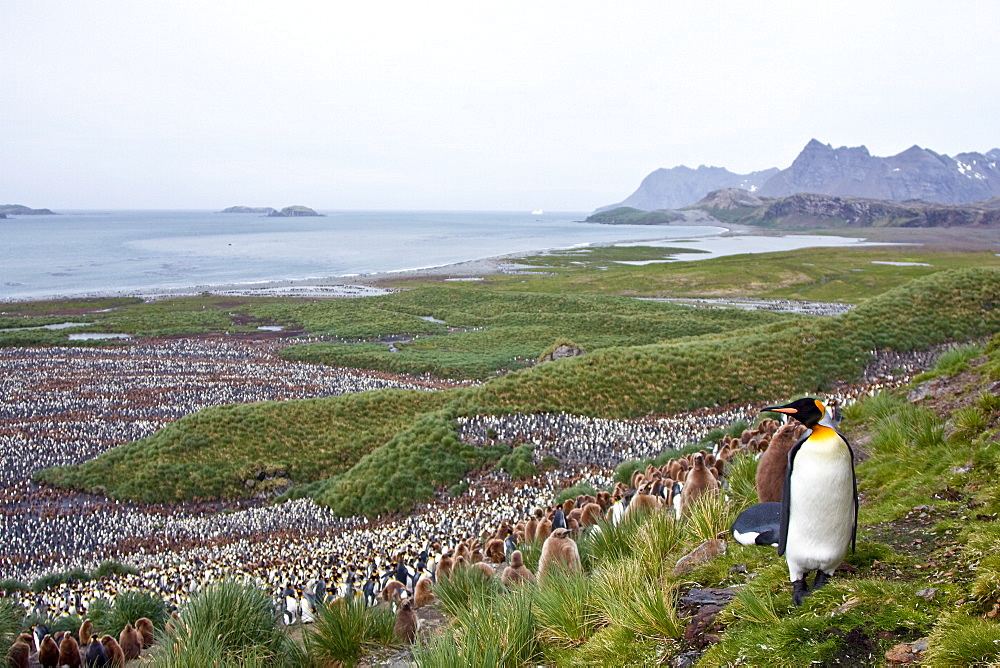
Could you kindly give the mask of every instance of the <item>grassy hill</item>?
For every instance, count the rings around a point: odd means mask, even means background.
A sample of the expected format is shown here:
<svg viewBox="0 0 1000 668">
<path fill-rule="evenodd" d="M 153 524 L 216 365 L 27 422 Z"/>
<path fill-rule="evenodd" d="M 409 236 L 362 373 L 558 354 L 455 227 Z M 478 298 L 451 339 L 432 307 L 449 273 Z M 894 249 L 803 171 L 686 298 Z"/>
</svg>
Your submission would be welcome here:
<svg viewBox="0 0 1000 668">
<path fill-rule="evenodd" d="M 558 361 L 497 378 L 481 386 L 435 393 L 383 392 L 328 399 L 215 408 L 183 419 L 148 438 L 120 447 L 80 466 L 44 470 L 36 476 L 40 481 L 85 489 L 100 489 L 114 497 L 147 501 L 251 495 L 262 491 L 249 482 L 254 476 L 303 484 L 334 477 L 307 490 L 343 512 L 379 513 L 403 509 L 428 496 L 434 487 L 456 483 L 466 472 L 501 453 L 473 453 L 460 448 L 450 418 L 484 413 L 561 411 L 606 417 L 630 417 L 684 410 L 707 405 L 767 400 L 826 388 L 836 379 L 852 379 L 866 362 L 871 349 L 915 350 L 946 341 L 965 341 L 1000 331 L 1000 270 L 979 268 L 935 273 L 869 300 L 849 314 L 833 317 L 799 318 L 642 346 L 610 347 L 585 356 Z M 419 471 L 412 475 L 418 484 L 380 496 L 378 482 L 404 472 L 417 455 L 391 456 L 392 451 L 448 454 L 449 464 L 440 470 Z M 434 417 L 427 414 L 446 408 L 448 412 Z"/>
</svg>

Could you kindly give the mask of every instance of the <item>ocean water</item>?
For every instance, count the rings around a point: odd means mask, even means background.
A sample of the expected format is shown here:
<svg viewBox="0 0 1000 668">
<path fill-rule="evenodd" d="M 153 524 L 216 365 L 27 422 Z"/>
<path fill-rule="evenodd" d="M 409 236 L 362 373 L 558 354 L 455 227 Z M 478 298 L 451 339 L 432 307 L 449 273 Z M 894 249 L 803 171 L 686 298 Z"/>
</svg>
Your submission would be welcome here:
<svg viewBox="0 0 1000 668">
<path fill-rule="evenodd" d="M 685 239 L 718 235 L 724 228 L 710 227 L 617 226 L 581 223 L 587 214 L 579 212 L 533 214 L 525 212 L 425 212 L 326 211 L 323 218 L 270 218 L 253 214 L 225 214 L 202 211 L 73 211 L 54 216 L 22 216 L 0 221 L 0 301 L 87 295 L 315 278 L 338 277 L 430 267 L 514 253 L 622 241 Z"/>
</svg>

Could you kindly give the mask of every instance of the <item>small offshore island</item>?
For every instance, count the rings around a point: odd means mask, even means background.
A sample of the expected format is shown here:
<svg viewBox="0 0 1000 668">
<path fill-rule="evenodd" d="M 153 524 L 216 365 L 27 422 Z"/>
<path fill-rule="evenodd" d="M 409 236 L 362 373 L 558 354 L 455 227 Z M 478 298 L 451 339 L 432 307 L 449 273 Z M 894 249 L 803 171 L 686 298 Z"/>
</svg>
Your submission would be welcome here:
<svg viewBox="0 0 1000 668">
<path fill-rule="evenodd" d="M 308 207 L 300 205 L 294 205 L 283 208 L 279 211 L 271 207 L 258 207 L 236 206 L 228 207 L 219 213 L 252 214 L 265 214 L 269 217 L 322 217 L 323 215 Z"/>
<path fill-rule="evenodd" d="M 22 205 L 12 204 L 0 205 L 0 219 L 5 219 L 10 216 L 29 215 L 60 215 L 48 209 L 33 209 Z"/>
</svg>

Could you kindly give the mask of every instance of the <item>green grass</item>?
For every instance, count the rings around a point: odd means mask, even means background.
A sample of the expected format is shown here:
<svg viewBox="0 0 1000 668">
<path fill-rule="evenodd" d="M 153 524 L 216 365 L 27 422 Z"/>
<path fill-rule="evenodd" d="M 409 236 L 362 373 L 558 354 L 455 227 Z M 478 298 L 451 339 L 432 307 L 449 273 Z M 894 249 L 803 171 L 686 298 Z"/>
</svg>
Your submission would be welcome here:
<svg viewBox="0 0 1000 668">
<path fill-rule="evenodd" d="M 277 618 L 267 595 L 260 588 L 227 580 L 218 582 L 195 595 L 180 611 L 180 618 L 153 650 L 154 664 L 171 667 L 204 666 L 230 666 L 291 667 L 305 665 L 306 659 L 303 650 L 287 636 L 277 624 Z"/>
<path fill-rule="evenodd" d="M 350 599 L 340 599 L 317 609 L 315 623 L 303 636 L 304 643 L 310 657 L 320 665 L 337 665 L 354 666 L 365 650 L 373 646 L 387 646 L 392 644 L 395 615 L 386 607 L 368 607 L 359 595 Z"/>
<path fill-rule="evenodd" d="M 443 393 L 391 390 L 318 399 L 213 407 L 180 419 L 146 439 L 123 445 L 79 466 L 47 469 L 36 474 L 37 479 L 51 484 L 104 493 L 115 498 L 151 502 L 163 502 L 195 498 L 231 498 L 266 493 L 281 485 L 310 482 L 343 472 L 390 439 L 422 413 L 439 408 L 447 398 Z M 257 481 L 261 473 L 268 479 Z"/>
<path fill-rule="evenodd" d="M 477 447 L 459 441 L 450 411 L 423 414 L 407 429 L 399 433 L 383 446 L 364 456 L 346 472 L 320 484 L 312 493 L 317 502 L 328 506 L 341 515 L 364 515 L 370 518 L 386 513 L 408 512 L 414 504 L 432 497 L 435 488 L 446 488 L 458 483 L 470 471 L 495 460 L 508 449 L 503 446 Z"/>
<path fill-rule="evenodd" d="M 537 275 L 512 275 L 492 277 L 469 289 L 502 290 L 557 294 L 628 295 L 652 297 L 753 297 L 858 303 L 866 297 L 884 293 L 908 282 L 940 271 L 978 267 L 1000 267 L 1000 259 L 992 252 L 966 253 L 890 248 L 810 248 L 792 251 L 728 256 L 699 260 L 633 266 L 617 264 L 599 255 L 603 249 L 594 249 L 592 260 L 583 252 L 573 254 L 571 264 L 548 255 L 535 256 L 524 261 L 525 266 L 547 267 Z M 634 252 L 633 256 L 622 254 L 613 259 L 655 259 L 655 252 L 667 253 L 670 249 L 638 249 L 629 247 L 620 250 Z M 872 264 L 874 262 L 916 262 L 932 266 L 900 266 Z"/>
</svg>

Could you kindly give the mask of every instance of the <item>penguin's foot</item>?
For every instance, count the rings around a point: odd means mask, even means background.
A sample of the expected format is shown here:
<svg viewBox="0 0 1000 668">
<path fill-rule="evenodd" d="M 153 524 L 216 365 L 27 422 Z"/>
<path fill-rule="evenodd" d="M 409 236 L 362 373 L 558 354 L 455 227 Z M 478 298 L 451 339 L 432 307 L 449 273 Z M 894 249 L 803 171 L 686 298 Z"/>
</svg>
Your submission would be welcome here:
<svg viewBox="0 0 1000 668">
<path fill-rule="evenodd" d="M 829 580 L 831 576 L 819 569 L 816 574 L 813 589 L 814 590 L 818 589 L 824 586 Z"/>
<path fill-rule="evenodd" d="M 809 589 L 805 578 L 793 581 L 793 603 L 795 607 L 800 606 L 809 593 Z"/>
</svg>

